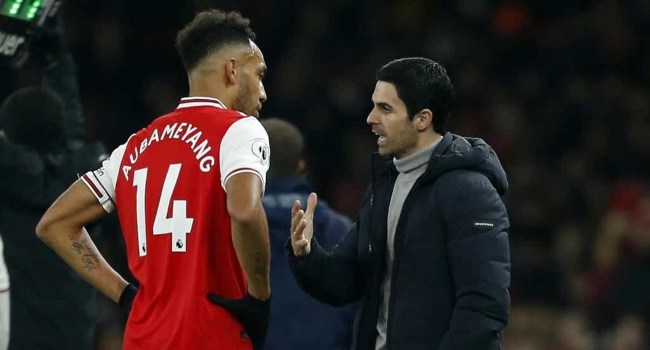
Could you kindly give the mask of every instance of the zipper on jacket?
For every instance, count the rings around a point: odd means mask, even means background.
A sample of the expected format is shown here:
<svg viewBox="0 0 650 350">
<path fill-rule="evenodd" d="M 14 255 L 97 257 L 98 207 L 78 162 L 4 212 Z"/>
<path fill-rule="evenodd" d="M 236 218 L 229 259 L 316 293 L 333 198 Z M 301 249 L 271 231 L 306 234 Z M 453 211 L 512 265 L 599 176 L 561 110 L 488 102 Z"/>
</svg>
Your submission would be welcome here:
<svg viewBox="0 0 650 350">
<path fill-rule="evenodd" d="M 386 220 L 381 224 L 376 220 L 373 219 L 377 216 L 376 207 L 379 203 L 383 203 L 380 194 L 387 189 L 383 186 L 389 186 L 392 190 L 396 181 L 397 175 L 395 169 L 387 169 L 388 174 L 382 174 L 380 169 L 373 167 L 372 185 L 373 189 L 372 194 L 375 199 L 379 198 L 379 202 L 374 200 L 371 206 L 370 216 L 371 222 L 369 231 L 369 237 L 371 245 L 376 245 L 371 248 L 370 261 L 379 264 L 383 264 L 383 267 L 371 264 L 371 276 L 376 276 L 376 280 L 372 281 L 375 277 L 371 277 L 368 282 L 369 294 L 366 302 L 372 301 L 373 297 L 376 297 L 376 307 L 374 316 L 366 312 L 362 313 L 359 330 L 363 326 L 367 336 L 374 335 L 374 338 L 367 339 L 364 343 L 363 347 L 356 347 L 360 350 L 374 350 L 376 346 L 376 330 L 378 319 L 378 314 L 382 301 L 382 294 L 380 290 L 383 277 L 382 270 L 385 274 L 386 268 L 386 255 L 387 243 L 386 239 L 387 235 L 384 236 L 384 250 L 380 249 L 382 241 L 377 241 L 377 238 L 382 239 L 371 233 L 378 231 L 386 226 Z M 368 324 L 369 321 L 375 321 L 371 324 Z M 377 166 L 377 162 L 372 164 Z M 390 201 L 390 192 L 388 195 Z M 367 307 L 372 305 L 363 305 Z M 388 179 L 388 183 L 384 182 Z M 358 341 L 357 346 L 360 346 Z"/>
<path fill-rule="evenodd" d="M 375 266 L 373 264 L 373 255 L 382 250 L 375 246 L 375 239 L 372 234 L 377 225 L 373 219 L 375 212 L 377 203 L 376 199 L 378 194 L 381 175 L 380 166 L 374 156 L 372 162 L 372 172 L 369 209 L 368 215 L 369 217 L 368 226 L 368 248 L 369 258 L 368 272 L 370 277 L 366 282 L 367 295 L 364 299 L 361 307 L 356 330 L 354 337 L 357 343 L 353 344 L 355 349 L 366 350 L 374 350 L 375 346 L 375 340 L 365 339 L 370 334 L 375 334 L 377 318 L 375 316 L 373 325 L 367 324 L 374 318 L 367 312 L 373 308 L 370 303 L 373 299 L 372 294 L 374 293 L 373 278 Z M 392 176 L 389 174 L 389 181 L 392 181 Z"/>
<path fill-rule="evenodd" d="M 393 267 L 391 275 L 389 305 L 386 335 L 386 350 L 394 350 L 391 346 L 392 320 L 392 316 L 394 308 L 396 288 L 396 274 L 399 268 L 399 264 L 401 256 L 400 250 L 404 237 L 398 234 L 403 226 L 403 222 L 407 213 L 410 208 L 414 192 L 419 186 L 422 178 L 422 174 L 416 181 L 406 197 L 395 231 L 395 237 L 393 242 L 394 248 L 394 256 Z M 396 238 L 400 237 L 400 247 L 398 247 Z"/>
</svg>

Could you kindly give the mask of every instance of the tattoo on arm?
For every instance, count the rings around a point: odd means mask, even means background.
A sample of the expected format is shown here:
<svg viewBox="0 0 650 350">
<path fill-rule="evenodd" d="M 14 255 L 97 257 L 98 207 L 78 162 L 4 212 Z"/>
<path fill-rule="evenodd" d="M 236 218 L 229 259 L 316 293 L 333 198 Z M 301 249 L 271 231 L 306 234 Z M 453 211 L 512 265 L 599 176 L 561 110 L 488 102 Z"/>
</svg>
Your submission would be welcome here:
<svg viewBox="0 0 650 350">
<path fill-rule="evenodd" d="M 90 271 L 96 269 L 99 265 L 99 260 L 96 254 L 85 254 L 87 255 L 83 255 L 82 259 L 84 263 L 84 268 Z"/>
<path fill-rule="evenodd" d="M 92 251 L 92 247 L 90 245 L 90 240 L 88 239 L 83 239 L 81 242 L 86 249 L 88 251 Z"/>
<path fill-rule="evenodd" d="M 74 241 L 70 246 L 80 255 L 83 262 L 83 268 L 84 268 L 90 271 L 95 269 L 99 267 L 100 261 L 97 255 L 93 250 L 88 239 L 84 239 L 80 242 L 76 242 L 74 236 L 70 235 L 69 240 Z"/>
<path fill-rule="evenodd" d="M 73 245 L 72 246 L 78 254 L 81 254 L 83 249 L 83 247 L 80 243 L 76 242 L 75 242 L 71 244 Z"/>
</svg>

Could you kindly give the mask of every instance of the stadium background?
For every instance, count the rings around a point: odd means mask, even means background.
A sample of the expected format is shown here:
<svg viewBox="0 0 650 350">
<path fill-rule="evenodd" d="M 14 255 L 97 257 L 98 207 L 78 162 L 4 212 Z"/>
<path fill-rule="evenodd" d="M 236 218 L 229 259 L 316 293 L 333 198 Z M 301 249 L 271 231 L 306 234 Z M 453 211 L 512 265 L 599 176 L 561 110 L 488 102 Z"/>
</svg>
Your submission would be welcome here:
<svg viewBox="0 0 650 350">
<path fill-rule="evenodd" d="M 296 123 L 307 135 L 310 176 L 319 194 L 336 208 L 353 217 L 369 177 L 369 157 L 376 141 L 365 121 L 374 84 L 374 70 L 393 58 L 415 55 L 429 57 L 445 65 L 456 87 L 458 101 L 450 129 L 457 134 L 482 137 L 496 149 L 508 174 L 511 187 L 505 199 L 511 216 L 512 288 L 511 318 L 504 339 L 504 350 L 642 349 L 650 314 L 650 199 L 648 188 L 650 161 L 650 2 L 645 0 L 545 0 L 523 1 L 454 0 L 352 1 L 348 0 L 198 1 L 124 0 L 96 1 L 67 0 L 63 10 L 66 40 L 79 65 L 79 76 L 90 139 L 101 139 L 112 149 L 157 116 L 171 111 L 187 92 L 186 77 L 173 45 L 175 34 L 197 11 L 211 6 L 240 11 L 251 20 L 270 69 L 265 82 L 269 98 L 261 117 L 280 117 Z M 104 298 L 100 304 L 100 349 L 118 349 L 123 318 Z M 38 71 L 0 69 L 2 99 L 19 87 L 40 82 Z M 119 240 L 106 235 L 101 243 L 112 261 L 122 263 Z"/>
</svg>

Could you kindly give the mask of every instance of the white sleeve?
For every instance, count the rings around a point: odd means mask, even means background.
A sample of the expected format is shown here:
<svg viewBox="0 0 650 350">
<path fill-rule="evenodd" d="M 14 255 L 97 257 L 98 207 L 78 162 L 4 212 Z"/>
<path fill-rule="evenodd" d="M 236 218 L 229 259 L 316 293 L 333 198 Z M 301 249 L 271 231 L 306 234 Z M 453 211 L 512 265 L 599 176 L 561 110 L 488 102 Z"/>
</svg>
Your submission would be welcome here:
<svg viewBox="0 0 650 350">
<path fill-rule="evenodd" d="M 268 135 L 266 131 L 257 118 L 253 117 L 247 117 L 232 124 L 225 134 L 222 140 L 220 150 L 220 160 L 221 182 L 223 188 L 226 189 L 226 183 L 233 175 L 245 172 L 250 172 L 259 176 L 262 182 L 263 189 L 265 188 L 266 174 L 269 167 L 270 157 L 270 151 Z"/>
<path fill-rule="evenodd" d="M 102 167 L 96 170 L 85 173 L 81 178 L 81 179 L 91 191 L 102 205 L 105 211 L 109 213 L 115 209 L 115 185 L 117 180 L 119 169 L 125 150 L 126 144 L 122 144 L 113 151 L 110 157 L 102 162 Z"/>
</svg>

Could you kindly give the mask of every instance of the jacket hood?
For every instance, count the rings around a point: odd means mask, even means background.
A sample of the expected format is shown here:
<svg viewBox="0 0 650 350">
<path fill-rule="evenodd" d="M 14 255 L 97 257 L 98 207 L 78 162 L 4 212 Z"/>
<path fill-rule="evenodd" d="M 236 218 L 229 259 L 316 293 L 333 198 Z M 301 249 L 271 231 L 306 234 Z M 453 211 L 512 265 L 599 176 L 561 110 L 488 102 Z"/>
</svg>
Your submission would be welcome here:
<svg viewBox="0 0 650 350">
<path fill-rule="evenodd" d="M 422 182 L 431 182 L 448 172 L 462 169 L 480 172 L 486 176 L 501 196 L 507 192 L 508 186 L 507 176 L 501 164 L 495 151 L 483 140 L 479 138 L 468 138 L 446 132 L 443 138 L 435 148 L 427 169 L 422 178 Z M 380 157 L 384 167 L 388 166 L 394 171 L 396 171 L 392 161 L 392 157 L 382 157 L 376 154 L 376 157 Z"/>
<path fill-rule="evenodd" d="M 500 195 L 504 195 L 507 191 L 508 187 L 508 183 L 506 173 L 502 166 L 494 149 L 483 140 L 479 138 L 465 138 L 451 133 L 447 133 L 436 148 L 433 155 L 427 171 L 424 176 L 426 180 L 432 181 L 447 172 L 462 169 L 477 171 L 485 175 L 490 181 Z"/>
</svg>

